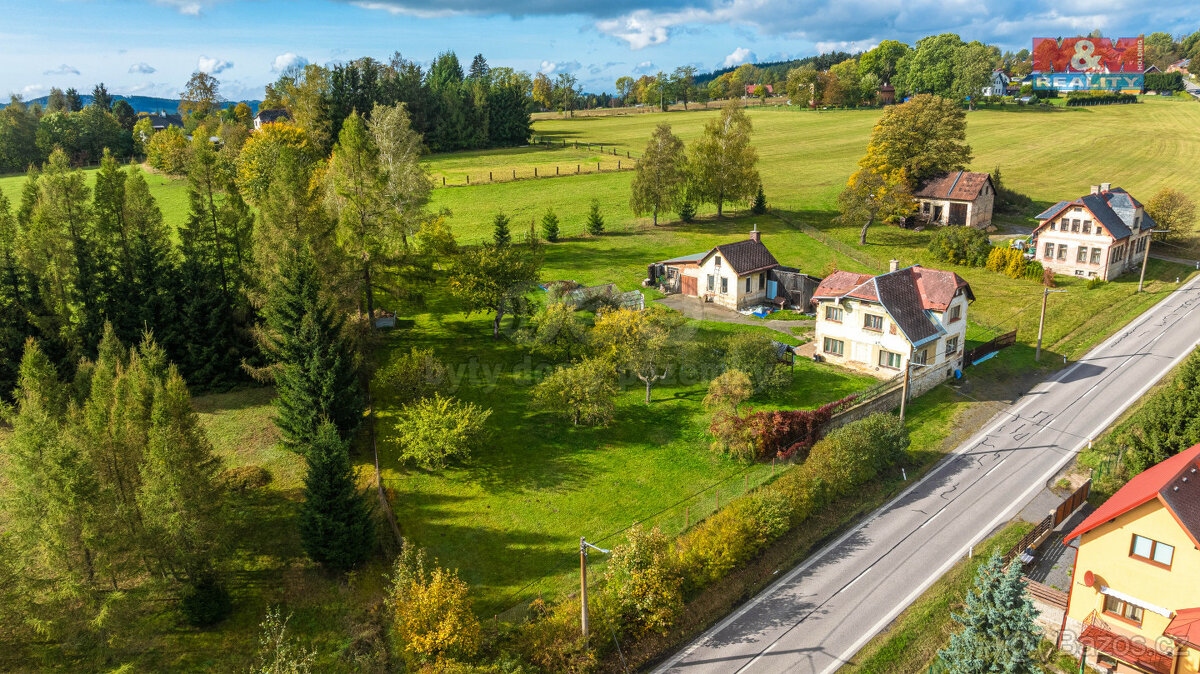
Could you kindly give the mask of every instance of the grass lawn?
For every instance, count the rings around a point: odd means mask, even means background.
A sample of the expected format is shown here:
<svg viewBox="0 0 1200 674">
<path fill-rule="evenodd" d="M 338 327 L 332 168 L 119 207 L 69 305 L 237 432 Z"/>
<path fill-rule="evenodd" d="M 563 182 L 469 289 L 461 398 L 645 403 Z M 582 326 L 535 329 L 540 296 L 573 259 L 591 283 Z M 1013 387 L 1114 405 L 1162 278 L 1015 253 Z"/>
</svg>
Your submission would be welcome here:
<svg viewBox="0 0 1200 674">
<path fill-rule="evenodd" d="M 672 534 L 684 529 L 685 510 L 678 502 L 724 478 L 730 478 L 720 497 L 727 500 L 743 492 L 748 469 L 750 487 L 769 479 L 773 467 L 735 462 L 709 451 L 701 404 L 707 384 L 685 376 L 655 387 L 651 406 L 643 403 L 644 387 L 636 380 L 624 387 L 613 424 L 603 428 L 577 427 L 529 407 L 529 390 L 537 376 L 552 367 L 505 339 L 492 340 L 489 316 L 464 316 L 439 296 L 410 330 L 394 333 L 387 348 L 396 354 L 413 347 L 432 348 L 459 379 L 455 395 L 491 409 L 491 436 L 484 449 L 464 465 L 436 472 L 401 467 L 394 437 L 395 409 L 384 399 L 379 401 L 379 442 L 385 482 L 392 491 L 402 531 L 448 565 L 458 567 L 473 588 L 481 614 L 499 613 L 544 591 L 549 595 L 577 583 L 578 540 L 581 535 L 602 544 L 634 521 L 660 513 L 652 522 Z M 779 395 L 753 403 L 764 408 L 812 408 L 863 388 L 875 380 L 804 360 L 797 361 L 792 388 Z M 694 338 L 708 343 L 735 331 L 757 328 L 693 321 Z M 687 503 L 693 524 L 715 507 L 715 490 Z"/>
<path fill-rule="evenodd" d="M 600 147 L 589 148 L 585 145 L 577 147 L 569 143 L 566 147 L 537 145 L 498 149 L 449 153 L 431 156 L 425 163 L 437 186 L 441 187 L 443 177 L 447 186 L 459 186 L 478 183 L 534 178 L 536 169 L 538 177 L 595 173 L 599 162 L 602 172 L 631 168 L 634 164 L 623 149 L 617 157 L 607 148 L 602 155 Z"/>
</svg>

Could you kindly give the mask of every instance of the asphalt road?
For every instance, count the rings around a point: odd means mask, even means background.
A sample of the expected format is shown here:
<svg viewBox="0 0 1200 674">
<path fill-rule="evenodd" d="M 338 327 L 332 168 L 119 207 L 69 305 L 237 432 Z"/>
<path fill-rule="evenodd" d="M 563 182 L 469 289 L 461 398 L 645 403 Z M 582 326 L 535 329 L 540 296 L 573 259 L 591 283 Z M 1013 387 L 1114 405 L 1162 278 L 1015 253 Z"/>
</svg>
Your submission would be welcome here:
<svg viewBox="0 0 1200 674">
<path fill-rule="evenodd" d="M 1010 405 L 918 482 L 769 587 L 655 670 L 681 673 L 786 672 L 809 674 L 834 672 L 981 539 L 1015 515 L 1052 476 L 1200 342 L 1200 277 L 1185 285 L 1085 356 Z"/>
</svg>

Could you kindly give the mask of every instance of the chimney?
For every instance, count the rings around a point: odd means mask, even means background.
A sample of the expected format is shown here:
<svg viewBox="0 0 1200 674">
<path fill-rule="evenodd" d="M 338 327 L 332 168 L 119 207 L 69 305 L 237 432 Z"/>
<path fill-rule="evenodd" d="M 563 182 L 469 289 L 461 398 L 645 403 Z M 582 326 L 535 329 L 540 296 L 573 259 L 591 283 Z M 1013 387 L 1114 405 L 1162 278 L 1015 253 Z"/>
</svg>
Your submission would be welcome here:
<svg viewBox="0 0 1200 674">
<path fill-rule="evenodd" d="M 761 233 L 757 229 L 757 225 L 755 225 L 749 235 L 751 240 L 755 242 L 761 242 Z"/>
<path fill-rule="evenodd" d="M 1107 192 L 1111 190 L 1111 188 L 1112 184 L 1110 183 L 1105 182 L 1100 184 L 1100 191 L 1103 192 Z"/>
<path fill-rule="evenodd" d="M 889 272 L 895 272 L 899 270 L 899 261 L 896 259 L 891 259 L 889 262 Z"/>
<path fill-rule="evenodd" d="M 1090 193 L 1093 194 L 1099 194 L 1100 190 L 1100 185 L 1092 185 L 1091 188 Z"/>
</svg>

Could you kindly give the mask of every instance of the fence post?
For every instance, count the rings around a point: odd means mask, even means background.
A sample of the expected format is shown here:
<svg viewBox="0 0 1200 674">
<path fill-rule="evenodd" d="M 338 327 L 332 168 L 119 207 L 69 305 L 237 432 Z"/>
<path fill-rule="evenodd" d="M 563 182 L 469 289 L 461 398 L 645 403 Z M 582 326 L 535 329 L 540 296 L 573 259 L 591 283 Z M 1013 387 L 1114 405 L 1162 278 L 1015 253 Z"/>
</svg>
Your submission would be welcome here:
<svg viewBox="0 0 1200 674">
<path fill-rule="evenodd" d="M 685 530 L 690 527 L 690 505 L 685 506 Z"/>
<path fill-rule="evenodd" d="M 470 183 L 469 174 L 467 174 L 466 177 L 466 184 L 469 185 Z"/>
<path fill-rule="evenodd" d="M 601 164 L 598 160 L 597 165 L 597 172 L 601 172 Z"/>
<path fill-rule="evenodd" d="M 513 180 L 517 179 L 516 178 L 516 173 L 515 169 L 513 169 L 512 174 Z"/>
<path fill-rule="evenodd" d="M 442 176 L 442 186 L 445 186 L 446 182 L 446 180 L 445 176 Z"/>
<path fill-rule="evenodd" d="M 560 175 L 559 170 L 559 168 L 556 164 L 556 176 L 559 175 Z"/>
<path fill-rule="evenodd" d="M 719 486 L 716 490 L 716 510 L 719 511 Z"/>
<path fill-rule="evenodd" d="M 492 171 L 489 171 L 489 182 L 493 182 Z"/>
<path fill-rule="evenodd" d="M 617 167 L 619 171 L 621 168 L 621 162 L 622 161 L 618 160 L 618 165 Z"/>
<path fill-rule="evenodd" d="M 538 171 L 537 167 L 534 167 L 534 176 L 535 178 L 538 177 Z"/>
<path fill-rule="evenodd" d="M 580 172 L 580 166 L 581 165 L 577 164 L 577 169 L 576 173 L 579 174 Z"/>
<path fill-rule="evenodd" d="M 630 158 L 630 153 L 628 150 L 626 154 L 627 158 Z"/>
</svg>

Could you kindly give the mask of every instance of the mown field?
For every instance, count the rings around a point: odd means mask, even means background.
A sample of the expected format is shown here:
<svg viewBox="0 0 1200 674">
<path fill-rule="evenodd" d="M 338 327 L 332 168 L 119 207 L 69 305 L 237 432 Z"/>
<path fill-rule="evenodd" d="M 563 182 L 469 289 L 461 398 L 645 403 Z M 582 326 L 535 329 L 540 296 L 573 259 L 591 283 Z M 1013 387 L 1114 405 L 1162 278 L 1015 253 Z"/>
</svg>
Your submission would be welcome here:
<svg viewBox="0 0 1200 674">
<path fill-rule="evenodd" d="M 648 515 L 672 534 L 716 507 L 710 492 L 682 503 L 702 488 L 733 475 L 722 501 L 744 490 L 747 467 L 710 452 L 700 405 L 704 383 L 671 381 L 655 389 L 653 405 L 643 405 L 641 384 L 627 387 L 618 402 L 616 422 L 604 429 L 573 428 L 530 407 L 527 394 L 541 363 L 508 340 L 492 341 L 488 315 L 464 315 L 437 285 L 429 290 L 429 306 L 390 335 L 382 360 L 415 346 L 432 348 L 461 378 L 455 395 L 492 409 L 489 441 L 468 464 L 433 473 L 400 466 L 391 430 L 396 411 L 385 398 L 378 403 L 383 471 L 403 532 L 471 582 L 480 614 L 489 617 L 541 592 L 551 595 L 574 586 L 579 535 L 597 541 Z M 562 218 L 563 241 L 546 246 L 545 280 L 572 279 L 587 284 L 615 282 L 624 290 L 638 288 L 648 263 L 739 239 L 754 225 L 781 263 L 818 275 L 832 267 L 878 273 L 892 258 L 942 267 L 925 253 L 930 234 L 876 226 L 866 247 L 857 247 L 857 227 L 833 224 L 835 197 L 863 151 L 879 111 L 806 111 L 770 107 L 750 109 L 763 183 L 773 212 L 758 217 L 736 208 L 720 221 L 707 209 L 689 226 L 665 217 L 658 228 L 629 212 L 630 171 L 435 189 L 432 206 L 450 211 L 449 223 L 462 243 L 477 243 L 490 237 L 494 213 L 504 209 L 518 238 L 550 207 Z M 319 647 L 326 670 L 334 666 L 370 597 L 378 597 L 383 568 L 367 567 L 347 585 L 333 584 L 310 567 L 295 541 L 293 512 L 301 494 L 302 461 L 275 448 L 269 390 L 258 389 L 196 399 L 206 428 L 227 465 L 266 465 L 275 479 L 247 510 L 248 545 L 238 552 L 237 614 L 225 627 L 205 633 L 163 629 L 165 648 L 139 661 L 148 669 L 241 667 L 257 646 L 256 624 L 267 604 L 283 603 L 296 613 L 293 624 L 306 641 Z M 1001 167 L 1008 185 L 1042 204 L 1077 196 L 1101 180 L 1121 185 L 1143 200 L 1163 185 L 1200 195 L 1199 104 L 1151 100 L 1142 105 L 1050 110 L 985 110 L 968 113 L 968 134 L 978 171 Z M 540 120 L 534 126 L 539 137 L 569 142 L 567 149 L 526 148 L 432 156 L 427 161 L 432 176 L 448 176 L 593 161 L 602 155 L 573 147 L 575 140 L 639 154 L 655 124 L 668 121 L 686 141 L 696 137 L 716 110 Z M 1059 279 L 1066 294 L 1050 296 L 1043 367 L 1079 354 L 1170 291 L 1193 270 L 1186 266 L 1150 261 L 1147 293 L 1135 296 L 1136 276 L 1089 290 L 1073 279 Z M 970 308 L 971 339 L 979 342 L 1015 326 L 1020 343 L 972 377 L 1017 377 L 1031 369 L 1041 285 L 976 269 L 954 268 L 971 282 L 979 300 Z M 914 461 L 925 465 L 937 459 L 971 402 L 940 388 L 913 406 Z M 758 408 L 814 407 L 861 388 L 868 379 L 801 360 L 791 390 L 773 399 L 754 401 Z M 169 223 L 178 226 L 186 219 L 186 183 L 152 175 L 147 177 Z M 592 199 L 600 201 L 608 230 L 601 238 L 584 235 L 584 219 Z M 743 327 L 693 322 L 695 339 L 712 342 Z M 22 176 L 0 177 L 0 189 L 14 204 L 19 200 Z M 750 487 L 771 477 L 769 465 L 748 469 Z M 369 457 L 356 457 L 365 476 Z"/>
</svg>

